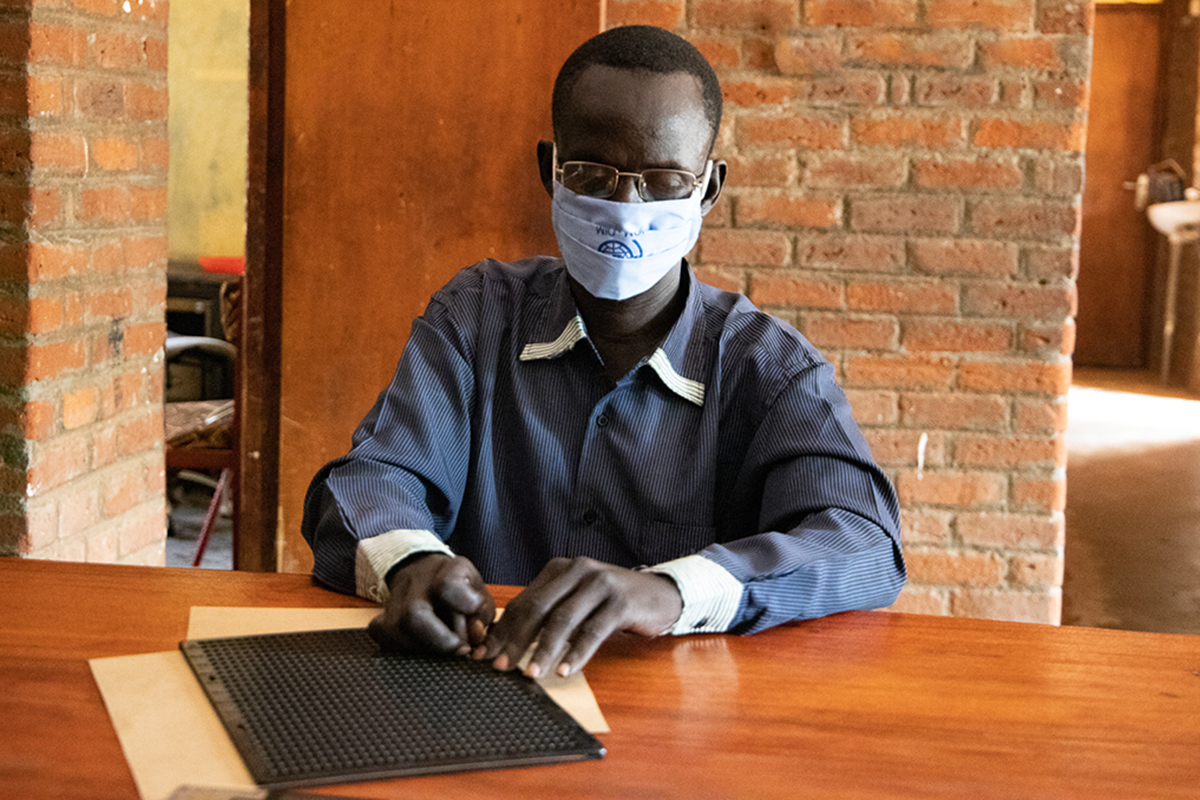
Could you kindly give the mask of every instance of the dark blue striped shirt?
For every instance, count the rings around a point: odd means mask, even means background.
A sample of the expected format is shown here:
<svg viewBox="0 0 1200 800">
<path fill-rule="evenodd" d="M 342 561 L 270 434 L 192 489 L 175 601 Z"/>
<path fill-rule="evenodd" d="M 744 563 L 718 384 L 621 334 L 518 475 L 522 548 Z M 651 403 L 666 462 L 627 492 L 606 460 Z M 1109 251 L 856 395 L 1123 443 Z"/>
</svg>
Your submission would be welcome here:
<svg viewBox="0 0 1200 800">
<path fill-rule="evenodd" d="M 439 291 L 416 322 L 393 379 L 354 434 L 352 451 L 322 468 L 309 488 L 302 531 L 315 552 L 314 576 L 348 593 L 362 586 L 363 541 L 391 532 L 430 532 L 456 553 L 472 560 L 488 583 L 527 584 L 552 557 L 583 556 L 626 567 L 655 565 L 697 553 L 735 593 L 719 629 L 750 633 L 785 621 L 892 604 L 905 580 L 895 491 L 873 460 L 828 363 L 795 329 L 755 308 L 744 296 L 719 291 L 687 275 L 688 295 L 684 312 L 655 353 L 614 385 L 606 376 L 573 301 L 561 259 L 535 258 L 511 264 L 486 261 L 464 270 Z M 706 616 L 690 628 L 712 629 Z"/>
</svg>

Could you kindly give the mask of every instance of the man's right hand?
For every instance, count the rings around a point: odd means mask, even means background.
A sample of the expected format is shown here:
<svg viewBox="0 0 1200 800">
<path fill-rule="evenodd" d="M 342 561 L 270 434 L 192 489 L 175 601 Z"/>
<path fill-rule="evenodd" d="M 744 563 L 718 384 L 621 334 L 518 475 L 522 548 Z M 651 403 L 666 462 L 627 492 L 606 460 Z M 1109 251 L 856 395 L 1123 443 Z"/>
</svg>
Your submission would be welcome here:
<svg viewBox="0 0 1200 800">
<path fill-rule="evenodd" d="M 393 571 L 389 579 L 390 596 L 382 612 L 371 621 L 368 628 L 370 634 L 383 648 L 417 652 L 464 655 L 483 642 L 495 615 L 495 604 L 475 566 L 467 558 L 450 556 L 440 553 L 430 553 L 415 556 Z"/>
</svg>

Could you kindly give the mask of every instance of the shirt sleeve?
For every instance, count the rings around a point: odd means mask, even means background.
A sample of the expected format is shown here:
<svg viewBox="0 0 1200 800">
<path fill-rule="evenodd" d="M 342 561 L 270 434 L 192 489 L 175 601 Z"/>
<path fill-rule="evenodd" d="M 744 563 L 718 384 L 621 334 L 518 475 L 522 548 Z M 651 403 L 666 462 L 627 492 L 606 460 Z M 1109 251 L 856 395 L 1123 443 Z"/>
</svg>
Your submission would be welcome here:
<svg viewBox="0 0 1200 800">
<path fill-rule="evenodd" d="M 454 528 L 467 477 L 470 440 L 470 420 L 475 378 L 451 325 L 448 311 L 436 298 L 416 322 L 392 380 L 354 434 L 351 452 L 323 467 L 313 479 L 306 496 L 302 532 L 314 554 L 313 577 L 333 589 L 383 602 L 388 594 L 383 581 L 390 567 L 416 552 L 450 551 L 445 542 Z"/>
<path fill-rule="evenodd" d="M 892 484 L 873 461 L 869 448 L 852 417 L 848 401 L 833 379 L 833 366 L 819 360 L 795 375 L 769 406 L 753 436 L 735 487 L 733 505 L 748 517 L 757 504 L 757 534 L 711 545 L 690 558 L 651 568 L 672 575 L 684 596 L 684 611 L 672 633 L 724 630 L 750 634 L 787 621 L 819 617 L 847 610 L 881 608 L 893 603 L 906 580 L 900 537 L 898 501 Z M 710 561 L 719 571 L 691 568 L 697 559 Z"/>
</svg>

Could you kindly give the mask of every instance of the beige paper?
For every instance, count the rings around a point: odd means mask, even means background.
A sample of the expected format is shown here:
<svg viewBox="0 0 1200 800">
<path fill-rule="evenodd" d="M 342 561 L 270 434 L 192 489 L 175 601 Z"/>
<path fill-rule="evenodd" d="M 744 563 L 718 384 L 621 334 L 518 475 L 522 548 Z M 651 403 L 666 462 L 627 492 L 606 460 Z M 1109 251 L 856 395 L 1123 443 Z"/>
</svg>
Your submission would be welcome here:
<svg viewBox="0 0 1200 800">
<path fill-rule="evenodd" d="M 178 785 L 219 786 L 244 791 L 256 786 L 180 651 L 161 653 L 98 659 L 89 662 L 116 731 L 142 800 L 165 800 Z M 218 607 L 192 607 L 187 638 L 212 638 L 365 626 L 378 612 L 376 608 L 316 609 Z M 592 734 L 610 731 L 582 672 L 570 677 L 549 676 L 538 680 L 547 693 Z"/>
<path fill-rule="evenodd" d="M 89 664 L 104 700 L 141 797 L 145 800 L 164 800 L 179 786 L 188 784 L 248 790 L 256 786 L 181 652 L 167 652 L 90 660 Z"/>
</svg>

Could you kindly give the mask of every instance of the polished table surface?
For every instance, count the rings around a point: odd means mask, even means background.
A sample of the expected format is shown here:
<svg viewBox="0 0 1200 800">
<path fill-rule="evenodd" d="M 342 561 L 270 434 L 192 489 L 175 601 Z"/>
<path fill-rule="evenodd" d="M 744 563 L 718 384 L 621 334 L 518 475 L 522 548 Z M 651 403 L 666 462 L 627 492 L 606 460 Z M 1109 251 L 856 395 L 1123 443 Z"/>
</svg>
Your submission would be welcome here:
<svg viewBox="0 0 1200 800">
<path fill-rule="evenodd" d="M 645 640 L 629 636 L 607 643 L 584 671 L 613 732 L 600 736 L 609 754 L 596 762 L 438 776 L 322 789 L 359 797 L 728 797 L 1097 798 L 1200 797 L 1200 638 L 857 611 L 776 628 L 749 638 L 716 635 Z M 136 789 L 85 659 L 173 649 L 184 638 L 192 605 L 331 607 L 367 604 L 314 586 L 306 576 L 68 564 L 0 558 L 0 798 L 136 798 Z M 502 604 L 515 590 L 499 588 L 496 597 Z"/>
</svg>

